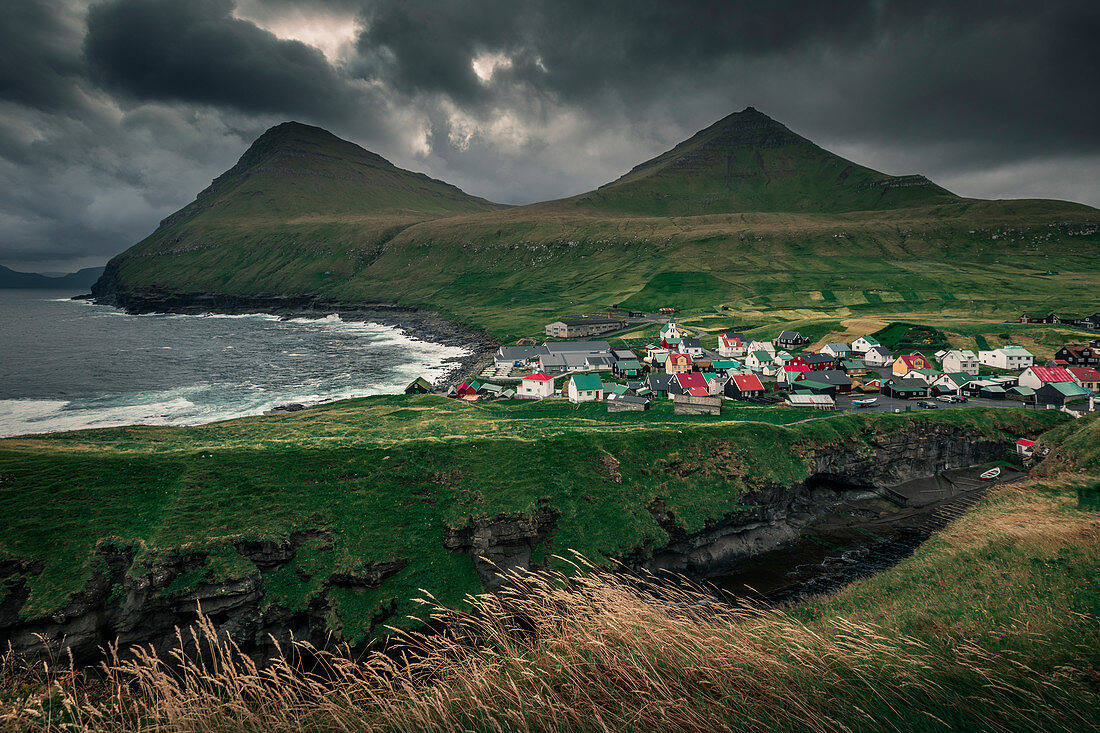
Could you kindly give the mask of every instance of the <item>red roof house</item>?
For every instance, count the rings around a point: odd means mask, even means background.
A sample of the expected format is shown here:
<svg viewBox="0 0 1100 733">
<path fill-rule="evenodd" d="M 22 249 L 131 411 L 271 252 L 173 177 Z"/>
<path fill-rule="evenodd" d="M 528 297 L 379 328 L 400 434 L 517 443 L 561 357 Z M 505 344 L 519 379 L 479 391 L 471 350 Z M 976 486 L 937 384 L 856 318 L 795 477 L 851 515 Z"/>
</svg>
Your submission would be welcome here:
<svg viewBox="0 0 1100 733">
<path fill-rule="evenodd" d="M 727 396 L 737 398 L 758 397 L 763 395 L 764 391 L 764 387 L 758 376 L 754 374 L 739 374 L 732 376 L 726 387 L 725 392 Z"/>
<path fill-rule="evenodd" d="M 666 373 L 673 374 L 686 373 L 691 371 L 693 361 L 691 355 L 684 353 L 670 353 L 666 359 L 665 364 Z"/>
<path fill-rule="evenodd" d="M 738 337 L 721 334 L 718 340 L 718 346 L 719 354 L 724 357 L 743 356 L 747 350 L 747 344 Z"/>
<path fill-rule="evenodd" d="M 1037 389 L 1046 384 L 1066 382 L 1075 383 L 1073 375 L 1064 367 L 1056 367 L 1032 366 L 1025 369 L 1020 375 L 1018 384 L 1022 386 Z"/>
<path fill-rule="evenodd" d="M 517 396 L 521 398 L 530 398 L 541 399 L 553 396 L 555 389 L 554 382 L 554 378 L 541 372 L 537 372 L 523 377 L 517 390 Z"/>
<path fill-rule="evenodd" d="M 695 396 L 710 396 L 709 386 L 705 377 L 700 373 L 696 372 L 694 373 L 680 373 L 675 375 L 675 387 L 670 390 L 670 394 L 677 392 L 685 394 L 691 394 Z M 671 382 L 670 388 L 674 386 Z"/>
<path fill-rule="evenodd" d="M 933 367 L 926 357 L 918 353 L 898 356 L 895 360 L 892 367 L 892 373 L 896 376 L 904 376 L 910 371 L 918 369 L 929 369 Z"/>
<path fill-rule="evenodd" d="M 809 366 L 804 363 L 801 364 L 793 363 L 784 364 L 780 372 L 777 376 L 777 381 L 788 383 L 792 383 L 803 373 L 811 370 Z"/>
<path fill-rule="evenodd" d="M 1075 367 L 1067 367 L 1066 369 L 1073 377 L 1075 382 L 1084 388 L 1096 391 L 1100 390 L 1100 371 L 1093 367 L 1083 366 L 1077 366 Z"/>
</svg>

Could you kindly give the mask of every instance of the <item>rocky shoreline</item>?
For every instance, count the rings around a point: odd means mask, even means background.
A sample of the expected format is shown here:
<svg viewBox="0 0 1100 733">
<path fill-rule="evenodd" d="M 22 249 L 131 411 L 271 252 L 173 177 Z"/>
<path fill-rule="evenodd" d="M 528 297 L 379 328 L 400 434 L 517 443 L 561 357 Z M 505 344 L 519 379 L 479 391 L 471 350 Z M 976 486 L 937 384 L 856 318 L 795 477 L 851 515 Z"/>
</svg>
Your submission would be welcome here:
<svg viewBox="0 0 1100 733">
<path fill-rule="evenodd" d="M 211 292 L 181 293 L 154 288 L 144 288 L 128 291 L 119 289 L 112 269 L 109 265 L 107 271 L 93 287 L 90 294 L 75 296 L 75 299 L 89 300 L 97 304 L 113 306 L 132 314 L 166 313 L 192 315 L 201 315 L 211 313 L 236 315 L 261 313 L 286 318 L 323 318 L 332 314 L 348 322 L 369 322 L 396 328 L 409 338 L 466 349 L 467 355 L 445 359 L 448 370 L 433 386 L 440 390 L 448 382 L 473 376 L 499 345 L 486 333 L 459 325 L 434 312 L 414 307 L 381 303 L 347 302 L 335 300 L 316 294 L 281 295 L 273 294 L 237 295 Z"/>
</svg>

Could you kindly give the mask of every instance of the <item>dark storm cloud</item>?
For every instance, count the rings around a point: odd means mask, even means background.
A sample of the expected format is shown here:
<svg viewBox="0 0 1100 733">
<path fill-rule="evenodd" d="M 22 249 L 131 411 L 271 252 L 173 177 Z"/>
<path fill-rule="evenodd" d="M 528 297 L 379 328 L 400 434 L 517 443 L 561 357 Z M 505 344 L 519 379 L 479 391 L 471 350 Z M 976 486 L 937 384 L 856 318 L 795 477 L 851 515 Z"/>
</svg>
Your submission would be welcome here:
<svg viewBox="0 0 1100 733">
<path fill-rule="evenodd" d="M 711 95 L 716 110 L 734 111 L 730 99 L 785 113 L 787 121 L 810 123 L 810 130 L 887 137 L 900 131 L 920 141 L 951 135 L 971 139 L 1002 141 L 1038 152 L 1100 146 L 1097 123 L 1100 101 L 1095 70 L 1100 67 L 1100 5 L 1093 2 L 964 2 L 884 3 L 871 1 L 758 3 L 669 2 L 582 2 L 482 3 L 473 9 L 462 0 L 367 3 L 364 16 L 368 25 L 359 39 L 365 73 L 378 75 L 400 92 L 437 92 L 471 106 L 497 106 L 512 93 L 542 93 L 560 102 L 590 105 L 588 112 L 598 115 L 603 102 L 649 109 L 656 105 L 676 106 L 685 96 L 694 108 L 703 94 Z M 469 59 L 486 52 L 503 52 L 512 62 L 488 86 L 478 82 Z"/>
<path fill-rule="evenodd" d="M 1064 0 L 1039 3 L 1004 0 L 713 2 L 534 0 L 105 0 L 89 7 L 83 0 L 17 0 L 0 22 L 0 263 L 90 263 L 132 245 L 233 162 L 264 128 L 288 118 L 319 124 L 407 166 L 450 181 L 480 196 L 515 203 L 567 195 L 604 183 L 733 111 L 752 104 L 823 146 L 888 173 L 921 172 L 967 196 L 1054 196 L 1100 205 L 1100 3 Z"/>
<path fill-rule="evenodd" d="M 79 50 L 81 31 L 62 2 L 22 2 L 18 1 L 4 7 L 0 24 L 0 99 L 42 109 L 56 109 L 77 103 L 73 79 L 84 75 Z"/>
<path fill-rule="evenodd" d="M 353 109 L 345 84 L 319 50 L 297 41 L 281 40 L 251 23 L 232 17 L 232 0 L 116 0 L 92 7 L 88 15 L 85 52 L 93 77 L 106 87 L 139 100 L 173 100 L 225 106 L 253 112 L 302 113 L 327 116 Z"/>
<path fill-rule="evenodd" d="M 377 67 L 399 89 L 437 91 L 456 96 L 470 96 L 479 88 L 468 61 L 480 51 L 499 50 L 512 56 L 516 75 L 567 98 L 611 88 L 636 95 L 630 84 L 662 82 L 659 76 L 673 70 L 689 69 L 706 76 L 712 71 L 704 65 L 733 54 L 751 55 L 774 54 L 827 36 L 841 43 L 867 33 L 874 15 L 872 0 L 838 0 L 826 4 L 815 0 L 797 0 L 780 4 L 705 2 L 666 2 L 659 0 L 619 0 L 597 4 L 581 0 L 546 0 L 524 3 L 490 0 L 475 5 L 459 0 L 415 0 L 399 2 L 365 3 L 365 27 L 358 46 L 367 58 L 378 54 Z"/>
</svg>

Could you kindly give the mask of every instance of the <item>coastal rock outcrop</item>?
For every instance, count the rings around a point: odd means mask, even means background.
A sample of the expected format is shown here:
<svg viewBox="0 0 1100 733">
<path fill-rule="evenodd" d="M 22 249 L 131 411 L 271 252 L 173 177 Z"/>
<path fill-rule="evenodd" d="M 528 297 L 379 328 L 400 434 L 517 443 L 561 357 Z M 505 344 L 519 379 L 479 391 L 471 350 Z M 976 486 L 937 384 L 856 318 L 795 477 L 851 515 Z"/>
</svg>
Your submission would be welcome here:
<svg viewBox="0 0 1100 733">
<path fill-rule="evenodd" d="M 304 640 L 323 648 L 331 638 L 329 589 L 338 588 L 360 591 L 375 588 L 407 565 L 407 560 L 376 563 L 355 572 L 335 573 L 321 579 L 319 591 L 303 609 L 293 610 L 264 598 L 271 574 L 293 561 L 305 541 L 331 541 L 331 536 L 318 532 L 301 532 L 281 541 L 248 541 L 235 544 L 236 551 L 253 566 L 253 571 L 220 580 L 203 572 L 212 559 L 206 552 L 184 552 L 143 559 L 136 565 L 134 549 L 105 543 L 98 548 L 93 572 L 84 590 L 72 597 L 64 607 L 52 613 L 20 619 L 20 609 L 27 602 L 26 577 L 42 571 L 40 566 L 7 562 L 0 565 L 0 586 L 9 589 L 0 608 L 0 637 L 10 642 L 15 652 L 32 657 L 63 649 L 70 652 L 78 665 L 98 660 L 101 648 L 117 642 L 121 650 L 141 644 L 163 654 L 181 643 L 176 631 L 197 621 L 199 608 L 221 633 L 231 637 L 243 651 L 263 660 L 275 652 L 277 643 L 285 648 L 292 639 Z M 386 622 L 394 608 L 376 615 L 375 624 Z M 205 579 L 196 582 L 180 582 L 197 575 Z"/>
<path fill-rule="evenodd" d="M 530 568 L 533 551 L 552 531 L 560 515 L 558 511 L 544 505 L 531 515 L 484 517 L 473 517 L 461 528 L 446 528 L 443 544 L 450 550 L 469 553 L 472 558 L 485 590 L 495 591 L 502 585 L 501 575 L 513 570 Z"/>
<path fill-rule="evenodd" d="M 722 573 L 747 558 L 777 549 L 797 540 L 802 529 L 822 513 L 848 499 L 863 498 L 917 479 L 929 478 L 948 470 L 986 463 L 1004 457 L 1005 447 L 1001 441 L 975 435 L 948 425 L 911 425 L 907 429 L 873 433 L 868 440 L 849 440 L 842 443 L 808 449 L 813 472 L 802 483 L 792 486 L 767 486 L 750 491 L 742 497 L 741 508 L 707 524 L 703 530 L 688 534 L 679 529 L 674 517 L 666 515 L 657 519 L 669 533 L 670 541 L 663 546 L 637 551 L 629 560 L 630 565 L 652 571 L 674 571 L 702 578 Z"/>
</svg>

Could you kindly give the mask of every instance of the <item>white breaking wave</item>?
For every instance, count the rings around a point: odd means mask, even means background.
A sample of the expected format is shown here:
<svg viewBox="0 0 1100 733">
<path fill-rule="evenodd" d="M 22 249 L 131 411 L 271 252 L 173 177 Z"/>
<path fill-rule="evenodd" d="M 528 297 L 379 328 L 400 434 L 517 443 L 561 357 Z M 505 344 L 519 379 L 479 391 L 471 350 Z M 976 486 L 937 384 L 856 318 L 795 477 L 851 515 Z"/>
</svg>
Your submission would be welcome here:
<svg viewBox="0 0 1100 733">
<path fill-rule="evenodd" d="M 269 321 L 281 321 L 280 317 L 275 315 L 263 313 L 237 314 L 231 314 L 213 313 L 211 312 L 198 315 L 176 314 L 159 314 L 155 313 L 146 315 L 174 316 L 217 319 L 251 319 Z"/>
<path fill-rule="evenodd" d="M 287 319 L 288 323 L 312 324 L 335 323 L 344 323 L 338 314 L 330 314 L 328 315 L 314 318 L 306 317 L 298 317 Z"/>
<path fill-rule="evenodd" d="M 74 408 L 73 403 L 48 400 L 0 400 L 0 437 L 83 429 L 115 427 L 138 424 L 150 425 L 197 424 L 204 422 L 196 405 L 183 398 L 177 398 L 168 401 L 95 408 Z"/>
</svg>

